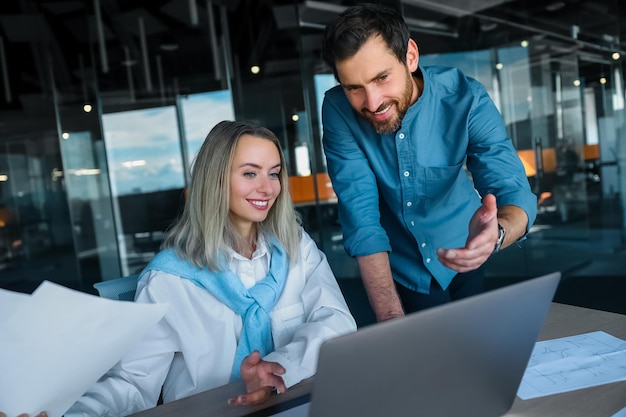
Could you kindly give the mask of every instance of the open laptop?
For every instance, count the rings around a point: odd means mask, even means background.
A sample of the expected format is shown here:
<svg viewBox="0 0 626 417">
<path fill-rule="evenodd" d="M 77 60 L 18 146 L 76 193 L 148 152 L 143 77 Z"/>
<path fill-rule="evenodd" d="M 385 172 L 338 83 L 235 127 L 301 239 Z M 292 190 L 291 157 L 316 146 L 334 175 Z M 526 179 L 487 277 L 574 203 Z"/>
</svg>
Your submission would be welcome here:
<svg viewBox="0 0 626 417">
<path fill-rule="evenodd" d="M 503 415 L 511 408 L 529 359 L 560 280 L 561 274 L 557 272 L 444 305 L 408 315 L 402 318 L 366 327 L 354 333 L 329 340 L 320 349 L 318 368 L 310 398 L 292 403 L 294 407 L 271 415 L 277 417 L 402 417 L 406 416 L 445 417 L 494 417 Z"/>
</svg>

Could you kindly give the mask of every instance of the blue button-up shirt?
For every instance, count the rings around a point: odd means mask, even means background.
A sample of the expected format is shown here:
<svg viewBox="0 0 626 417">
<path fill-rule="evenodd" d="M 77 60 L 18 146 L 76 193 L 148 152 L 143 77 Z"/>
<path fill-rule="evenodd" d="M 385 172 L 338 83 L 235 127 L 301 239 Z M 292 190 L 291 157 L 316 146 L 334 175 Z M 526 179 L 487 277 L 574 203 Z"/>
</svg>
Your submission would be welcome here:
<svg viewBox="0 0 626 417">
<path fill-rule="evenodd" d="M 481 195 L 495 194 L 498 206 L 513 205 L 521 207 L 529 217 L 528 229 L 536 218 L 537 200 L 531 190 L 522 164 L 505 129 L 501 116 L 482 84 L 453 68 L 435 67 L 420 67 L 424 80 L 424 90 L 416 103 L 409 108 L 398 131 L 391 134 L 378 134 L 365 119 L 352 108 L 340 85 L 326 91 L 322 109 L 323 127 L 323 143 L 330 177 L 339 201 L 339 218 L 343 231 L 345 249 L 350 256 L 362 256 L 388 251 L 393 277 L 401 284 L 415 291 L 429 293 L 432 276 L 445 289 L 457 273 L 438 262 L 436 249 L 465 247 L 470 219 L 481 203 Z"/>
</svg>

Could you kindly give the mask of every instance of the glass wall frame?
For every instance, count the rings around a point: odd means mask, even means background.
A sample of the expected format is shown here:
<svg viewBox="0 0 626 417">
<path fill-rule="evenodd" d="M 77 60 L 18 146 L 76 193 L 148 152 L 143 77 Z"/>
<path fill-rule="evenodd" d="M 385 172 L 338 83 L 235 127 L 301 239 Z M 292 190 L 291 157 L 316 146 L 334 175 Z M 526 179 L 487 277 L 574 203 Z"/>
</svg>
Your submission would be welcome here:
<svg viewBox="0 0 626 417">
<path fill-rule="evenodd" d="M 141 265 L 125 266 L 118 236 L 120 227 L 114 202 L 102 119 L 106 114 L 171 106 L 175 107 L 183 175 L 186 179 L 194 156 L 185 143 L 183 101 L 195 94 L 227 90 L 232 96 L 233 118 L 260 122 L 275 131 L 283 144 L 289 167 L 291 193 L 306 228 L 325 252 L 339 280 L 360 278 L 355 261 L 345 254 L 332 185 L 328 179 L 322 147 L 319 111 L 322 93 L 315 79 L 332 75 L 321 59 L 319 48 L 323 26 L 349 2 L 284 0 L 276 2 L 239 1 L 240 10 L 226 2 L 196 1 L 196 14 L 185 0 L 171 2 L 180 8 L 163 19 L 179 37 L 172 40 L 155 21 L 156 13 L 167 12 L 167 4 L 151 14 L 124 9 L 128 3 L 112 1 L 123 13 L 105 18 L 105 37 L 101 40 L 95 11 L 90 6 L 75 16 L 76 28 L 86 28 L 68 73 L 58 70 L 54 50 L 75 48 L 68 42 L 40 42 L 28 56 L 44 85 L 40 92 L 19 91 L 20 100 L 32 110 L 26 121 L 17 116 L 17 91 L 3 97 L 0 152 L 0 237 L 5 241 L 0 248 L 0 273 L 7 277 L 0 287 L 31 291 L 44 277 L 89 292 L 93 282 L 135 271 Z M 544 27 L 538 32 L 532 21 L 522 22 L 481 11 L 460 16 L 418 8 L 418 2 L 388 1 L 406 15 L 423 60 L 458 65 L 484 83 L 503 116 L 507 131 L 526 166 L 528 178 L 539 200 L 539 217 L 528 239 L 490 259 L 487 272 L 499 285 L 545 272 L 544 259 L 553 261 L 552 268 L 573 271 L 599 253 L 608 253 L 623 244 L 626 155 L 624 140 L 624 86 L 621 60 L 613 61 L 609 55 L 615 39 L 589 41 L 563 34 L 555 28 Z M 578 156 L 573 175 L 565 175 L 566 148 Z M 603 68 L 605 83 L 584 74 L 592 64 Z M 9 75 L 16 75 L 15 54 L 7 42 Z M 569 257 L 553 254 L 554 246 L 570 248 Z M 36 2 L 26 2 L 31 13 L 44 13 Z M 68 149 L 74 136 L 84 142 L 79 148 Z M 215 121 L 207 116 L 206 132 Z M 82 109 L 86 103 L 93 107 L 89 114 Z M 72 84 L 70 71 L 79 75 Z M 105 15 L 117 7 L 101 9 Z M 604 243 L 596 245 L 598 234 Z M 617 29 L 605 27 L 607 34 Z"/>
</svg>

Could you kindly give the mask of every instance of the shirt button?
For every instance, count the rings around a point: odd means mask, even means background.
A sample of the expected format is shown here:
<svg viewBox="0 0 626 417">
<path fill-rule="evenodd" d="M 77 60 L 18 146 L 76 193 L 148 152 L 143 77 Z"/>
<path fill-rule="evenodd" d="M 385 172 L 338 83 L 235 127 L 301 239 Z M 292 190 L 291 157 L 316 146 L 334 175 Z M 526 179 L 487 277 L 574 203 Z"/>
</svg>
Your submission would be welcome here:
<svg viewBox="0 0 626 417">
<path fill-rule="evenodd" d="M 421 246 L 422 248 L 426 247 L 426 243 L 422 243 Z"/>
<path fill-rule="evenodd" d="M 408 201 L 410 202 L 407 202 L 407 206 L 410 207 L 412 206 L 412 202 Z"/>
<path fill-rule="evenodd" d="M 410 222 L 411 226 L 414 226 L 416 224 L 414 223 L 416 222 L 412 221 Z"/>
<path fill-rule="evenodd" d="M 406 177 L 408 177 L 410 175 L 409 171 L 406 171 L 402 174 Z"/>
<path fill-rule="evenodd" d="M 426 261 L 426 263 L 430 263 L 431 262 L 431 258 L 427 258 Z"/>
<path fill-rule="evenodd" d="M 406 136 L 402 133 L 401 133 L 398 135 L 399 139 L 404 139 L 405 137 Z"/>
</svg>

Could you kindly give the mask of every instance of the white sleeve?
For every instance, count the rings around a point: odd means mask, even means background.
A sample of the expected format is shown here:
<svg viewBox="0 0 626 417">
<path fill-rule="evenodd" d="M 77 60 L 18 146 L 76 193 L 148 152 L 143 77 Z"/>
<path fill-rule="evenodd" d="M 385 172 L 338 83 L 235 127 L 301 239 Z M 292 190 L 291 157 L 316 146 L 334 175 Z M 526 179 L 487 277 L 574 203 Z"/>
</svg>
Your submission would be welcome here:
<svg viewBox="0 0 626 417">
<path fill-rule="evenodd" d="M 325 256 L 318 248 L 310 236 L 303 231 L 300 247 L 298 266 L 290 274 L 289 279 L 294 279 L 293 273 L 301 274 L 297 278 L 304 280 L 300 295 L 301 307 L 295 305 L 284 309 L 282 316 L 273 318 L 273 332 L 283 332 L 288 334 L 289 338 L 284 344 L 276 346 L 275 351 L 266 356 L 265 360 L 280 363 L 286 370 L 283 379 L 287 387 L 292 386 L 315 373 L 320 345 L 326 340 L 356 330 L 356 323 L 348 308 L 338 284 Z"/>
</svg>

